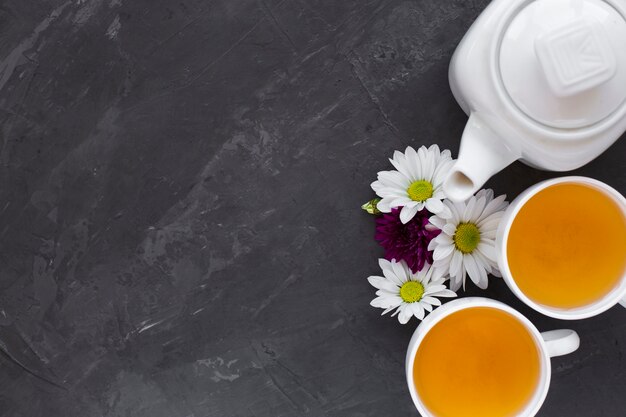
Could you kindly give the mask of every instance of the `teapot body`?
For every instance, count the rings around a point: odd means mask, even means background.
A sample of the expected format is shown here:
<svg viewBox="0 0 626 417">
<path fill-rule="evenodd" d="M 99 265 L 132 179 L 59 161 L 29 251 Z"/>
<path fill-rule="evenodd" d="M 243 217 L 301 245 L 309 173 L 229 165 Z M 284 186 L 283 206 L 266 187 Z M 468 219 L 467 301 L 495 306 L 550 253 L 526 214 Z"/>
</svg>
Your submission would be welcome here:
<svg viewBox="0 0 626 417">
<path fill-rule="evenodd" d="M 454 97 L 471 119 L 463 136 L 458 170 L 481 170 L 481 156 L 471 149 L 492 148 L 496 150 L 484 158 L 494 159 L 480 176 L 475 172 L 467 172 L 461 177 L 473 183 L 474 188 L 514 160 L 521 159 L 524 163 L 540 169 L 556 171 L 569 171 L 586 164 L 602 153 L 626 131 L 626 82 L 626 68 L 622 65 L 620 73 L 615 67 L 626 60 L 626 48 L 615 47 L 621 41 L 603 42 L 604 30 L 578 20 L 576 15 L 582 13 L 578 0 L 493 0 L 468 31 L 453 54 L 449 70 L 449 81 Z M 586 0 L 589 9 L 601 18 L 613 19 L 619 35 L 625 33 L 622 45 L 626 44 L 626 0 Z M 576 39 L 581 39 L 582 44 L 589 45 L 585 37 L 595 42 L 598 58 L 592 68 L 565 65 L 575 61 L 577 50 Z M 561 18 L 555 11 L 557 7 L 570 8 L 571 14 L 553 30 L 550 22 L 544 22 L 542 28 L 533 20 L 552 11 Z M 523 91 L 527 86 L 542 91 L 551 89 L 550 98 L 555 104 L 532 95 L 532 91 Z M 516 64 L 516 60 L 524 60 L 524 47 L 527 55 L 532 57 L 534 66 L 526 68 Z M 526 39 L 533 30 L 547 32 L 549 36 Z M 532 115 L 540 111 L 553 118 L 547 121 Z M 595 99 L 598 108 L 585 109 L 581 103 L 593 103 Z M 557 85 L 559 76 L 564 79 L 562 89 Z M 523 15 L 521 11 L 538 8 Z M 537 63 L 543 56 L 544 67 Z M 605 83 L 594 91 L 589 88 Z M 622 85 L 621 89 L 606 84 Z M 460 195 L 452 200 L 463 200 Z M 602 108 L 610 104 L 611 109 Z M 464 152 L 472 155 L 464 157 Z"/>
</svg>

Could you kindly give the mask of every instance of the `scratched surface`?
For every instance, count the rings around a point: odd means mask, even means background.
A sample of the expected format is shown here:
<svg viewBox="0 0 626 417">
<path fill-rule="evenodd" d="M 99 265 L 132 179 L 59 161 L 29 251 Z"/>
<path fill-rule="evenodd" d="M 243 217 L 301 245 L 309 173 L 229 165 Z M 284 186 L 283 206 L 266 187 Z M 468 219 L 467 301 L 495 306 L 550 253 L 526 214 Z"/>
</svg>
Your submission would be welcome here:
<svg viewBox="0 0 626 417">
<path fill-rule="evenodd" d="M 358 208 L 372 196 L 368 186 L 394 149 L 435 142 L 456 152 L 466 117 L 454 102 L 447 83 L 447 66 L 453 49 L 487 0 L 447 0 L 254 0 L 0 0 L 0 383 L 1 417 L 179 417 L 416 416 L 404 382 L 404 354 L 416 322 L 403 327 L 367 305 L 374 295 L 365 278 L 377 271 L 376 259 L 382 252 L 373 239 L 373 220 Z M 569 324 L 537 316 L 518 303 L 497 279 L 483 295 L 498 298 L 522 310 L 544 331 L 566 325 L 579 331 L 583 344 L 576 354 L 553 360 L 553 383 L 541 416 L 619 417 L 626 408 L 626 311 L 617 307 L 594 319 Z M 625 162 L 625 139 L 579 172 L 605 181 L 626 193 Z M 496 191 L 513 197 L 535 182 L 555 175 L 515 164 L 489 183 Z"/>
</svg>

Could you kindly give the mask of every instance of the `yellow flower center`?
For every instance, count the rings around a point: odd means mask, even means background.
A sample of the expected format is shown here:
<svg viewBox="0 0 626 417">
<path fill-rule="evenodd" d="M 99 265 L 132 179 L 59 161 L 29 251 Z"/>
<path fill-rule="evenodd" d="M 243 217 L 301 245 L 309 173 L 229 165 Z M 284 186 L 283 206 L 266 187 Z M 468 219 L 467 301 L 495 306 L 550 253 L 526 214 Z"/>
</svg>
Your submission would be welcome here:
<svg viewBox="0 0 626 417">
<path fill-rule="evenodd" d="M 465 254 L 471 253 L 475 250 L 478 245 L 480 241 L 480 230 L 475 224 L 471 223 L 460 223 L 457 227 L 453 239 L 456 249 Z"/>
<path fill-rule="evenodd" d="M 433 193 L 433 185 L 429 182 L 425 180 L 418 180 L 413 182 L 412 182 L 407 190 L 409 196 L 413 201 L 423 202 L 432 197 Z"/>
<path fill-rule="evenodd" d="M 404 283 L 400 289 L 400 295 L 403 301 L 407 303 L 411 303 L 419 301 L 423 296 L 425 291 L 424 287 L 422 283 L 417 281 L 408 281 Z"/>
</svg>

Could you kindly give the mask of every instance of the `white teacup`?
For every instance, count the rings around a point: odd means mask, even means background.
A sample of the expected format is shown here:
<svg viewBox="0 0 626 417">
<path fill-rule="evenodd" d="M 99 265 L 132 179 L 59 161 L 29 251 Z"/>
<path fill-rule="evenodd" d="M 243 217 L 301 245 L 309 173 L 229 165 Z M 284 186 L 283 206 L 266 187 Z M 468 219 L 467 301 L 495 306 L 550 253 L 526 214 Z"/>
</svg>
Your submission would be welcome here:
<svg viewBox="0 0 626 417">
<path fill-rule="evenodd" d="M 524 205 L 537 194 L 548 187 L 558 184 L 569 183 L 578 184 L 593 187 L 614 201 L 622 210 L 624 216 L 626 217 L 626 199 L 616 190 L 604 183 L 591 178 L 579 176 L 568 176 L 547 180 L 531 186 L 514 199 L 507 209 L 499 225 L 496 238 L 496 247 L 499 269 L 507 285 L 518 298 L 532 308 L 541 313 L 554 318 L 572 320 L 586 318 L 600 314 L 619 303 L 626 307 L 626 270 L 622 276 L 620 282 L 602 297 L 589 304 L 574 308 L 559 308 L 538 303 L 529 298 L 518 286 L 510 269 L 507 257 L 507 246 L 509 234 L 515 218 Z"/>
<path fill-rule="evenodd" d="M 551 367 L 550 358 L 567 354 L 574 352 L 579 346 L 580 340 L 578 334 L 572 330 L 556 330 L 540 333 L 534 325 L 518 311 L 498 301 L 480 297 L 469 297 L 451 301 L 436 309 L 424 319 L 415 331 L 409 343 L 406 358 L 406 375 L 409 391 L 416 407 L 423 417 L 439 417 L 427 409 L 419 395 L 413 376 L 414 360 L 419 347 L 427 333 L 440 321 L 451 314 L 465 309 L 477 307 L 487 307 L 501 310 L 511 315 L 521 323 L 535 342 L 540 358 L 540 370 L 539 379 L 532 397 L 517 417 L 530 417 L 535 415 L 542 405 L 546 397 L 550 383 L 551 375 Z"/>
</svg>

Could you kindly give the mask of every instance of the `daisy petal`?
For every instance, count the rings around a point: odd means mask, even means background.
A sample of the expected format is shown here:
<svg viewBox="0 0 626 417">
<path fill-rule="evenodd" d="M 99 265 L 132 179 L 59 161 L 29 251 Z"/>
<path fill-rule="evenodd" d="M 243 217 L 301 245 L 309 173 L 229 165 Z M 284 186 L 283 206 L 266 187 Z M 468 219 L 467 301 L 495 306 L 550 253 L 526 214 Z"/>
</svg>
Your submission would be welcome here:
<svg viewBox="0 0 626 417">
<path fill-rule="evenodd" d="M 491 273 L 491 271 L 493 267 L 496 263 L 490 260 L 482 254 L 480 250 L 474 250 L 473 254 L 478 264 L 482 266 L 486 271 L 487 273 Z"/>
<path fill-rule="evenodd" d="M 395 298 L 393 297 L 377 297 L 373 299 L 370 303 L 370 305 L 374 307 L 386 309 L 392 307 L 402 304 L 402 300 L 399 296 Z"/>
<path fill-rule="evenodd" d="M 430 241 L 427 247 L 428 250 L 431 251 L 435 250 L 441 243 L 435 238 Z"/>
<path fill-rule="evenodd" d="M 440 150 L 438 145 L 436 144 L 432 144 L 428 149 L 429 152 L 434 153 L 438 158 L 440 155 Z"/>
<path fill-rule="evenodd" d="M 457 292 L 460 288 L 461 286 L 462 280 L 457 277 L 458 276 L 451 276 L 451 278 L 450 287 L 451 291 Z"/>
<path fill-rule="evenodd" d="M 456 297 L 457 295 L 455 291 L 446 289 L 441 291 L 436 294 L 436 297 Z"/>
<path fill-rule="evenodd" d="M 493 230 L 487 230 L 481 231 L 481 240 L 482 238 L 489 239 L 495 239 L 497 234 L 497 230 L 495 229 L 491 229 Z"/>
<path fill-rule="evenodd" d="M 378 180 L 383 184 L 391 188 L 402 190 L 406 190 L 410 184 L 410 180 L 406 176 L 401 173 L 397 171 L 382 171 L 378 173 Z"/>
<path fill-rule="evenodd" d="M 493 198 L 494 193 L 492 189 L 482 189 L 476 193 L 476 197 L 478 198 L 482 197 L 486 199 L 487 201 L 491 201 Z"/>
<path fill-rule="evenodd" d="M 432 285 L 428 287 L 424 293 L 424 295 L 428 295 L 442 291 L 446 289 L 445 285 Z"/>
<path fill-rule="evenodd" d="M 492 200 L 487 204 L 480 217 L 477 221 L 480 221 L 494 213 L 501 210 L 505 209 L 508 205 L 508 203 L 504 201 L 506 199 L 506 195 L 501 195 L 496 198 Z"/>
<path fill-rule="evenodd" d="M 445 282 L 447 278 L 444 277 L 444 271 L 440 269 L 436 268 L 431 268 L 432 273 L 431 277 L 433 285 L 437 285 L 441 284 Z"/>
<path fill-rule="evenodd" d="M 391 264 L 391 262 L 386 259 L 382 258 L 380 258 L 379 257 L 378 262 L 380 268 L 383 272 L 386 270 L 390 270 L 392 269 Z"/>
<path fill-rule="evenodd" d="M 471 219 L 475 221 L 477 221 L 479 217 L 482 213 L 485 207 L 487 201 L 485 197 L 483 196 L 477 196 L 476 199 L 476 204 Z"/>
<path fill-rule="evenodd" d="M 431 285 L 444 285 L 446 278 L 442 278 L 437 280 L 432 281 Z M 434 268 L 434 269 L 439 270 L 439 269 Z"/>
<path fill-rule="evenodd" d="M 436 261 L 433 263 L 433 267 L 437 269 L 438 270 L 443 270 L 447 273 L 449 273 L 448 268 L 449 270 L 449 258 L 444 258 L 444 259 Z"/>
<path fill-rule="evenodd" d="M 446 159 L 441 161 L 438 166 L 433 176 L 433 185 L 438 186 L 442 184 L 447 177 L 455 161 L 451 159 Z"/>
<path fill-rule="evenodd" d="M 391 264 L 394 273 L 399 280 L 403 283 L 407 282 L 410 278 L 410 274 L 407 269 L 406 264 L 403 262 L 398 262 L 392 261 Z"/>
<path fill-rule="evenodd" d="M 383 274 L 387 279 L 398 287 L 402 286 L 404 282 L 397 276 L 393 270 L 389 269 L 383 269 Z"/>
<path fill-rule="evenodd" d="M 439 244 L 454 245 L 453 237 L 444 233 L 442 233 L 437 237 Z"/>
<path fill-rule="evenodd" d="M 406 324 L 409 320 L 413 314 L 412 311 L 407 304 L 403 304 L 405 305 L 400 306 L 400 312 L 398 318 L 399 322 L 402 324 Z"/>
<path fill-rule="evenodd" d="M 441 245 L 437 247 L 433 253 L 433 260 L 435 261 L 440 260 L 446 258 L 451 255 L 454 250 L 454 246 L 452 245 Z"/>
<path fill-rule="evenodd" d="M 428 198 L 430 199 L 427 199 L 425 205 L 428 210 L 433 214 L 437 214 L 443 211 L 445 207 L 445 206 L 440 200 L 432 198 Z"/>
<path fill-rule="evenodd" d="M 382 199 L 376 204 L 376 208 L 383 213 L 387 213 L 391 212 L 391 203 L 394 199 L 393 198 L 386 197 Z"/>
<path fill-rule="evenodd" d="M 378 276 L 368 276 L 368 282 L 373 286 L 378 289 L 385 290 L 392 292 L 398 292 L 398 286 L 386 279 L 382 277 Z"/>
<path fill-rule="evenodd" d="M 479 268 L 479 270 L 481 274 L 480 279 L 479 288 L 484 289 L 486 289 L 488 286 L 488 276 L 484 268 Z"/>
<path fill-rule="evenodd" d="M 499 225 L 501 219 L 503 215 L 502 212 L 498 212 L 491 215 L 477 222 L 477 226 L 482 230 L 496 230 Z"/>
<path fill-rule="evenodd" d="M 385 309 L 381 314 L 381 316 L 384 315 L 397 308 L 398 307 L 392 307 Z"/>
<path fill-rule="evenodd" d="M 377 180 L 370 184 L 371 187 L 376 193 L 380 197 L 399 197 L 407 194 L 406 189 L 396 186 L 390 186 L 390 185 Z"/>
<path fill-rule="evenodd" d="M 415 215 L 419 209 L 419 206 L 412 207 L 408 207 L 407 206 L 403 207 L 400 213 L 400 219 L 403 224 L 405 224 L 409 222 Z"/>
<path fill-rule="evenodd" d="M 429 218 L 429 222 L 433 225 L 437 227 L 438 229 L 442 229 L 445 225 L 446 224 L 446 220 L 437 216 L 432 216 Z"/>
<path fill-rule="evenodd" d="M 497 262 L 497 253 L 495 247 L 487 244 L 482 241 L 478 244 L 477 248 L 483 255 L 489 259 L 494 262 Z"/>
<path fill-rule="evenodd" d="M 407 162 L 404 154 L 398 151 L 395 151 L 392 159 L 389 159 L 390 163 L 393 165 L 395 169 L 401 173 L 410 180 L 412 176 L 410 170 L 408 169 L 409 165 Z"/>
<path fill-rule="evenodd" d="M 409 305 L 411 308 L 412 313 L 418 320 L 422 320 L 425 316 L 425 312 L 423 307 L 420 302 L 416 302 Z"/>
<path fill-rule="evenodd" d="M 425 164 L 423 168 L 423 175 L 424 179 L 428 181 L 432 184 L 433 178 L 434 173 L 436 165 L 436 160 L 434 152 L 430 151 L 426 154 Z"/>
<path fill-rule="evenodd" d="M 462 253 L 458 251 L 454 251 L 451 262 L 450 263 L 449 272 L 451 276 L 456 276 L 461 267 L 462 263 L 463 257 Z"/>
<path fill-rule="evenodd" d="M 444 205 L 443 210 L 438 213 L 438 216 L 442 217 L 446 219 L 450 219 L 453 215 L 451 210 L 450 209 L 447 205 Z"/>
<path fill-rule="evenodd" d="M 467 274 L 466 267 L 462 262 L 460 269 L 457 274 L 457 276 L 456 278 L 461 281 L 462 281 L 462 285 L 464 292 L 465 290 L 466 280 Z"/>
<path fill-rule="evenodd" d="M 398 197 L 393 199 L 389 204 L 390 208 L 402 207 L 410 204 L 413 205 L 411 200 L 407 197 L 405 196 L 401 196 L 403 197 Z"/>
<path fill-rule="evenodd" d="M 377 290 L 375 294 L 378 296 L 383 297 L 393 297 L 398 296 L 399 293 L 397 287 L 396 290 L 392 291 L 390 291 L 382 289 Z"/>
<path fill-rule="evenodd" d="M 423 302 L 428 305 L 439 306 L 442 304 L 440 300 L 434 297 L 430 296 L 426 296 L 422 298 L 421 302 Z"/>
<path fill-rule="evenodd" d="M 406 148 L 405 153 L 406 158 L 407 168 L 411 175 L 411 180 L 418 180 L 421 176 L 419 161 L 417 156 L 417 152 L 410 146 Z"/>
<path fill-rule="evenodd" d="M 460 214 L 455 204 L 448 200 L 444 200 L 444 203 L 448 209 L 448 210 L 451 214 L 449 218 L 447 218 L 448 221 L 454 224 L 458 224 L 460 221 Z"/>
<path fill-rule="evenodd" d="M 456 226 L 452 224 L 448 223 L 442 229 L 442 231 L 446 234 L 453 237 L 456 232 Z"/>
<path fill-rule="evenodd" d="M 487 238 L 482 238 L 482 235 L 481 238 L 481 242 L 487 245 L 495 247 L 495 241 L 493 239 Z"/>
<path fill-rule="evenodd" d="M 474 258 L 471 254 L 465 254 L 463 257 L 463 263 L 471 280 L 480 288 L 482 289 L 486 288 L 486 286 L 482 279 L 482 275 L 486 274 L 483 268 L 481 273 L 481 269 Z"/>
<path fill-rule="evenodd" d="M 474 209 L 476 205 L 476 199 L 475 197 L 471 197 L 467 202 L 463 213 L 461 219 L 463 222 L 467 222 L 474 219 Z"/>
</svg>

